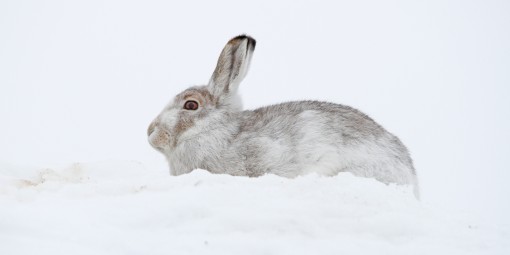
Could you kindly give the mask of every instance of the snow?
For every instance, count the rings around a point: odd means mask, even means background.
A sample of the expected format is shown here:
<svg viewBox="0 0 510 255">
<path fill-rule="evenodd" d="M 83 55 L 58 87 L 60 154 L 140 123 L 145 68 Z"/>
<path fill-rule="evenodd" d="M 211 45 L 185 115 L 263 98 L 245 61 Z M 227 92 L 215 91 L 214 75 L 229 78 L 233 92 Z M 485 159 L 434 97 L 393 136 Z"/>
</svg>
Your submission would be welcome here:
<svg viewBox="0 0 510 255">
<path fill-rule="evenodd" d="M 212 1 L 196 0 L 179 2 L 159 0 L 141 1 L 105 0 L 74 1 L 1 0 L 0 10 L 0 254 L 116 254 L 191 253 L 309 253 L 337 253 L 509 254 L 508 241 L 510 206 L 509 163 L 510 145 L 510 2 L 505 0 L 355 1 L 278 1 L 262 0 L 257 3 L 225 0 Z M 407 190 L 344 174 L 330 179 L 311 175 L 291 180 L 270 176 L 254 179 L 206 174 L 199 171 L 186 176 L 170 177 L 165 159 L 147 143 L 146 131 L 149 124 L 173 96 L 190 86 L 207 82 L 214 68 L 219 52 L 229 38 L 245 32 L 258 40 L 249 74 L 239 88 L 246 110 L 290 100 L 313 99 L 345 104 L 360 109 L 402 140 L 411 152 L 420 181 L 422 202 L 410 198 Z"/>
<path fill-rule="evenodd" d="M 196 170 L 189 174 L 175 177 L 133 161 L 105 161 L 92 163 L 77 163 L 61 168 L 25 168 L 4 164 L 0 168 L 0 254 L 305 254 L 507 254 L 510 250 L 509 236 L 510 226 L 474 218 L 459 212 L 449 212 L 416 200 L 410 187 L 383 184 L 372 179 L 360 178 L 345 172 L 334 177 L 308 175 L 292 179 L 269 175 L 256 178 L 215 175 L 203 170 Z"/>
</svg>

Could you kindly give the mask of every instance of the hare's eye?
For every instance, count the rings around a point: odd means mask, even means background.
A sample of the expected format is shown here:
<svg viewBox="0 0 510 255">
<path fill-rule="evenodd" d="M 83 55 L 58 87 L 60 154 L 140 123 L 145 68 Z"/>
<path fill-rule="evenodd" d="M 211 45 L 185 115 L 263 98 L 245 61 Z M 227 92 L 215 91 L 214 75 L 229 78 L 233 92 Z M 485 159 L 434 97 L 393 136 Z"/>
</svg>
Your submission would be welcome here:
<svg viewBox="0 0 510 255">
<path fill-rule="evenodd" d="M 187 100 L 189 101 L 186 101 L 184 105 L 184 109 L 189 110 L 197 110 L 199 105 L 198 102 L 191 100 Z"/>
</svg>

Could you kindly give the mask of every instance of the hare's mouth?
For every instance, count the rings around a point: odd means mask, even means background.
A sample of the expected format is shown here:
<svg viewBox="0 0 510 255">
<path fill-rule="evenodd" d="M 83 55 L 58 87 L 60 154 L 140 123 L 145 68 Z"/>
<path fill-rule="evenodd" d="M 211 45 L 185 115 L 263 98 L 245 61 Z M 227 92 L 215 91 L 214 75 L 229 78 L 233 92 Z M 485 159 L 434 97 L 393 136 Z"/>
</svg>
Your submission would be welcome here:
<svg viewBox="0 0 510 255">
<path fill-rule="evenodd" d="M 152 130 L 149 130 L 148 135 L 148 140 L 150 145 L 159 151 L 164 152 L 165 149 L 169 147 L 169 145 L 170 137 L 168 133 L 164 131 L 159 129 L 157 127 Z"/>
</svg>

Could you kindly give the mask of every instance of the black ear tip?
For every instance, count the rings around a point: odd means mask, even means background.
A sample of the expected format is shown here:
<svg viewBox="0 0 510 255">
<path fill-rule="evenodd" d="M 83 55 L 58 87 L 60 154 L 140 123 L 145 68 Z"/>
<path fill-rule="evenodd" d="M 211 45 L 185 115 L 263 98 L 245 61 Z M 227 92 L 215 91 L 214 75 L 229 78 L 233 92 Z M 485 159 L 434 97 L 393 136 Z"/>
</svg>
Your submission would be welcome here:
<svg viewBox="0 0 510 255">
<path fill-rule="evenodd" d="M 247 39 L 248 41 L 248 45 L 253 48 L 256 46 L 256 40 L 253 38 L 245 34 L 243 34 L 235 37 L 230 40 L 229 43 L 243 40 Z"/>
</svg>

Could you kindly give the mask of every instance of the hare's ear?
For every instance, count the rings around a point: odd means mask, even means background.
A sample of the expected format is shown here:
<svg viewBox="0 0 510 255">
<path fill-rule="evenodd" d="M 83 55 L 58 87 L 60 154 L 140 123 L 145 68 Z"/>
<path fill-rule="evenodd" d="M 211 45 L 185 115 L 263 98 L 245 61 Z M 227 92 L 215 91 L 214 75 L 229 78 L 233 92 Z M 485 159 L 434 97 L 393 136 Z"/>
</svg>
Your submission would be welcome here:
<svg viewBox="0 0 510 255">
<path fill-rule="evenodd" d="M 236 93 L 239 85 L 246 75 L 248 70 L 252 55 L 255 48 L 256 42 L 253 38 L 245 35 L 241 35 L 232 39 L 226 44 L 221 53 L 214 72 L 209 82 L 209 86 L 211 91 L 214 96 L 219 97 L 231 95 Z"/>
</svg>

